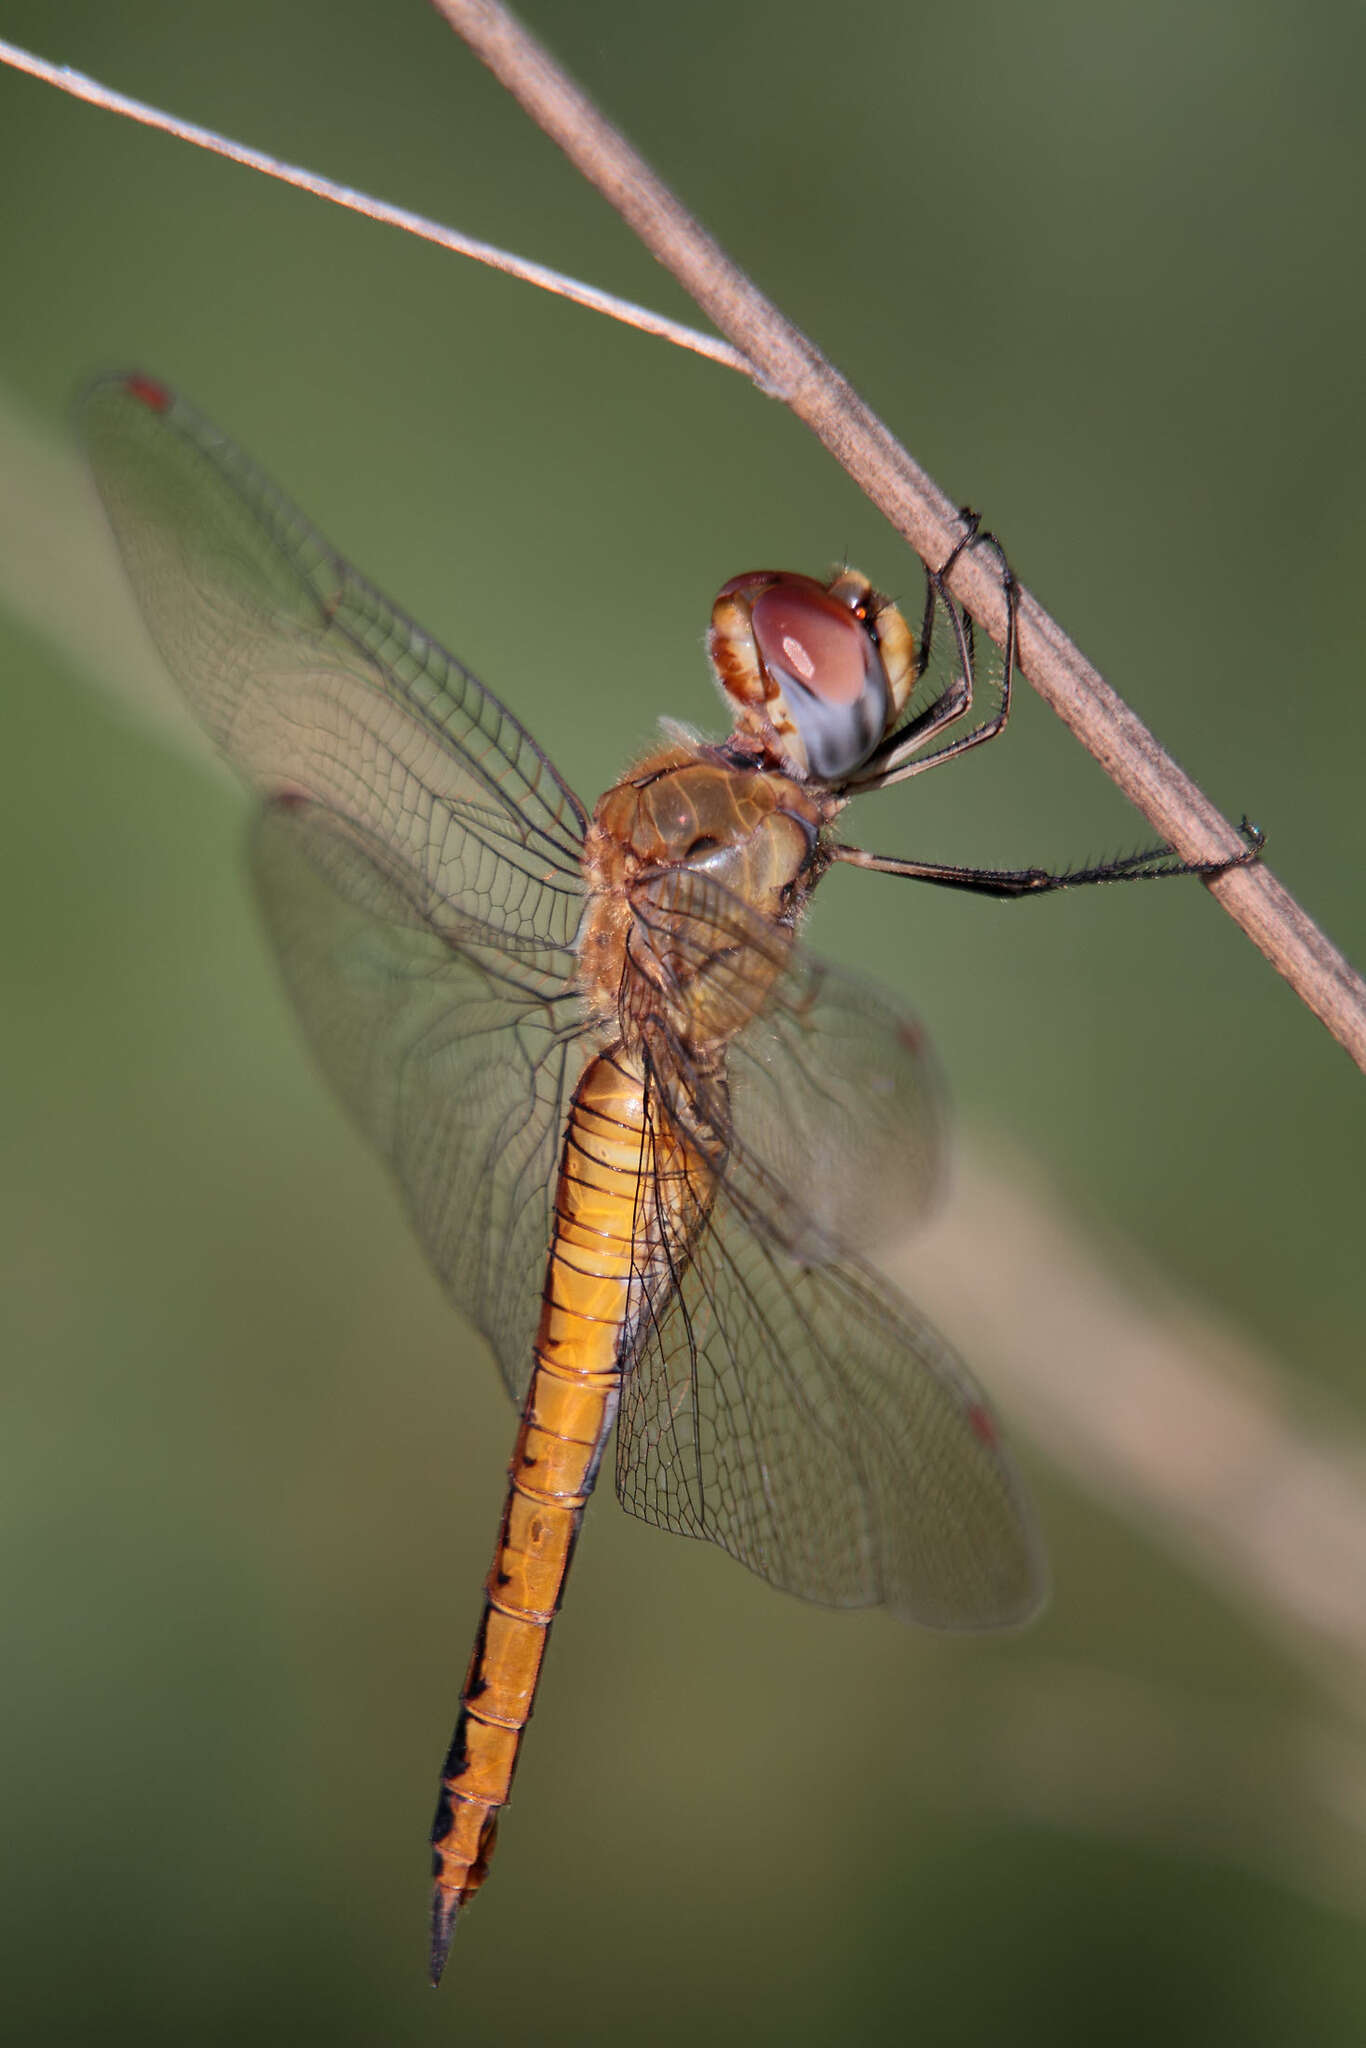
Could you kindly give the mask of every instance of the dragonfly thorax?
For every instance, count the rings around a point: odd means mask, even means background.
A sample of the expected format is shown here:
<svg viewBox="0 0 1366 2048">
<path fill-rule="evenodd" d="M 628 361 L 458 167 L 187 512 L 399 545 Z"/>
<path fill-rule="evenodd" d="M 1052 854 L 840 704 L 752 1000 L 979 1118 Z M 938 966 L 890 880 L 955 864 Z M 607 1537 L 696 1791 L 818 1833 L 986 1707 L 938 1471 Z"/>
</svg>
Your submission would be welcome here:
<svg viewBox="0 0 1366 2048">
<path fill-rule="evenodd" d="M 647 761 L 607 792 L 594 811 L 583 858 L 592 898 L 580 945 L 581 974 L 590 999 L 605 1021 L 662 1002 L 674 1026 L 721 1043 L 748 1022 L 777 968 L 804 903 L 822 869 L 821 834 L 839 805 L 822 791 L 776 771 L 729 763 L 718 750 L 675 746 Z M 732 957 L 744 948 L 752 954 L 743 988 L 737 980 Z M 767 953 L 773 973 L 760 964 Z"/>
<path fill-rule="evenodd" d="M 603 796 L 594 813 L 594 829 L 623 854 L 632 872 L 683 865 L 709 872 L 756 908 L 763 908 L 772 890 L 788 887 L 808 865 L 821 828 L 832 814 L 835 806 L 783 773 L 728 762 L 716 749 L 675 746 L 643 763 Z"/>
</svg>

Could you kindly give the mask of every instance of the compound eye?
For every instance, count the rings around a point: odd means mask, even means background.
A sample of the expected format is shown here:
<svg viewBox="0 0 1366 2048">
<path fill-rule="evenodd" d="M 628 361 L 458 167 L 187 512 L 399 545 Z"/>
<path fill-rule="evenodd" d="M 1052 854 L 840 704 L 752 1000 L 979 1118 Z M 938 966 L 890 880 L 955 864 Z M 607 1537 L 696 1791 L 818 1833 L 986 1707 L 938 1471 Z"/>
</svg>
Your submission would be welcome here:
<svg viewBox="0 0 1366 2048">
<path fill-rule="evenodd" d="M 769 677 L 778 687 L 796 733 L 805 749 L 809 774 L 827 782 L 846 774 L 866 758 L 883 734 L 889 711 L 888 681 L 876 645 L 854 614 L 811 579 L 791 577 L 775 581 L 754 600 L 750 614 L 755 643 Z"/>
</svg>

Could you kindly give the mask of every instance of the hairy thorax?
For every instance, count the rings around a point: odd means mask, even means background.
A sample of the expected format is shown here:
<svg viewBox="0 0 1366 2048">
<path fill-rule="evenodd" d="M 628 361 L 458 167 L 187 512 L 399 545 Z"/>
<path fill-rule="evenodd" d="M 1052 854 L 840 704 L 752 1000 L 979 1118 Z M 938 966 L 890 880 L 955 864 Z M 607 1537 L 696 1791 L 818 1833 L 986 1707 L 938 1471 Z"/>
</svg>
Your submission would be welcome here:
<svg viewBox="0 0 1366 2048">
<path fill-rule="evenodd" d="M 838 805 L 827 793 L 770 767 L 750 765 L 718 748 L 675 744 L 639 764 L 598 802 L 589 828 L 583 860 L 590 899 L 580 947 L 580 977 L 586 994 L 603 1026 L 631 1038 L 648 1017 L 698 1053 L 719 1048 L 756 1013 L 783 964 L 795 925 L 825 864 L 821 837 Z"/>
</svg>

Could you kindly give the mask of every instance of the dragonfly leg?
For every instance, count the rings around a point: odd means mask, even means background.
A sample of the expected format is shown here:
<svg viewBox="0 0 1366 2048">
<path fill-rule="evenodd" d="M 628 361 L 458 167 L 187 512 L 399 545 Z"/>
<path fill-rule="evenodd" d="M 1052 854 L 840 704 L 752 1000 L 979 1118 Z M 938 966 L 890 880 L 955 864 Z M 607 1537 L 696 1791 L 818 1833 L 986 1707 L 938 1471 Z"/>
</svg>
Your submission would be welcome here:
<svg viewBox="0 0 1366 2048">
<path fill-rule="evenodd" d="M 954 637 L 956 674 L 937 699 L 908 723 L 889 735 L 840 789 L 846 798 L 884 788 L 938 765 L 996 737 L 1005 729 L 1010 713 L 1017 640 L 1018 584 L 998 539 L 980 526 L 980 515 L 964 507 L 965 530 L 939 571 L 927 571 L 925 612 L 922 627 L 917 681 L 926 672 L 931 658 L 937 620 L 941 611 Z M 945 580 L 967 548 L 988 547 L 998 560 L 1008 612 L 999 701 L 991 716 L 977 726 L 929 752 L 924 751 L 931 741 L 971 712 L 976 676 L 975 628 L 971 618 L 948 592 Z"/>
<path fill-rule="evenodd" d="M 1194 875 L 1211 878 L 1238 867 L 1254 864 L 1260 859 L 1266 835 L 1244 815 L 1239 826 L 1244 849 L 1236 855 L 1204 861 L 1185 861 L 1170 845 L 1162 844 L 1096 864 L 1057 872 L 1040 868 L 1004 869 L 953 866 L 885 856 L 841 844 L 829 849 L 830 858 L 871 870 L 1004 900 L 1043 895 L 1078 886 Z"/>
</svg>

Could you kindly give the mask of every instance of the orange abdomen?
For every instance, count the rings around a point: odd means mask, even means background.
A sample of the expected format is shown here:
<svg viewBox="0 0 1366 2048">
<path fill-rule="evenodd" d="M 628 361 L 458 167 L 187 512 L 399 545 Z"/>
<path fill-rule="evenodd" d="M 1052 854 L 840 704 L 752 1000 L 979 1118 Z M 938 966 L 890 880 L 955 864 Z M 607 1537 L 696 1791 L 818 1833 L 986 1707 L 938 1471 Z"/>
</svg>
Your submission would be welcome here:
<svg viewBox="0 0 1366 2048">
<path fill-rule="evenodd" d="M 513 1454 L 506 1502 L 457 1724 L 443 1771 L 441 1795 L 433 1828 L 432 1978 L 438 1980 L 459 1911 L 485 1877 L 500 1811 L 509 1797 L 523 1731 L 530 1716 L 551 1623 L 558 1609 L 580 1523 L 619 1403 L 621 1335 L 644 1260 L 633 1242 L 646 1143 L 644 1087 L 638 1063 L 619 1048 L 594 1058 L 579 1082 L 567 1120 L 556 1193 L 555 1219 L 531 1379 Z"/>
</svg>

